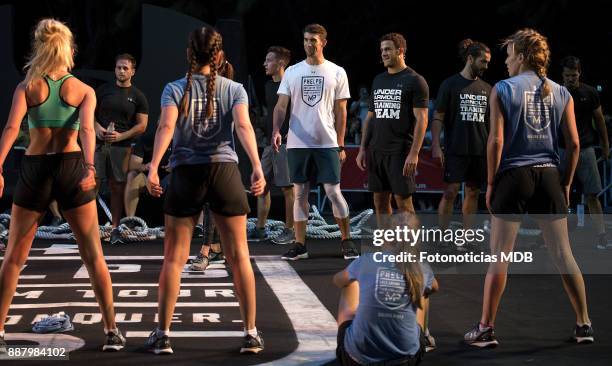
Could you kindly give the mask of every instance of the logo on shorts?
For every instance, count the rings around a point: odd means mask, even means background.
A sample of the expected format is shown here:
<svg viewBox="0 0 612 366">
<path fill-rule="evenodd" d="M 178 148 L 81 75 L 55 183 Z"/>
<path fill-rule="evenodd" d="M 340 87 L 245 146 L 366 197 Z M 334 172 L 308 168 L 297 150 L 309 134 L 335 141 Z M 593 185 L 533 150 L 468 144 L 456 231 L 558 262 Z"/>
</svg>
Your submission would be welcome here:
<svg viewBox="0 0 612 366">
<path fill-rule="evenodd" d="M 311 107 L 313 107 L 321 101 L 324 87 L 324 76 L 302 76 L 302 99 L 305 104 Z"/>
<path fill-rule="evenodd" d="M 217 135 L 221 130 L 221 121 L 219 120 L 218 107 L 218 101 L 216 97 L 213 104 L 213 114 L 210 118 L 206 118 L 206 101 L 203 97 L 198 99 L 192 99 L 191 104 L 192 126 L 193 132 L 199 137 L 206 139 L 210 139 Z"/>
<path fill-rule="evenodd" d="M 553 104 L 553 99 L 552 94 L 542 99 L 541 90 L 535 91 L 524 91 L 524 120 L 528 127 L 537 132 L 541 132 L 548 128 L 551 122 L 551 112 Z"/>
<path fill-rule="evenodd" d="M 402 308 L 408 301 L 403 297 L 407 296 L 404 277 L 401 273 L 387 268 L 378 268 L 376 275 L 375 298 L 382 305 L 392 310 Z"/>
</svg>

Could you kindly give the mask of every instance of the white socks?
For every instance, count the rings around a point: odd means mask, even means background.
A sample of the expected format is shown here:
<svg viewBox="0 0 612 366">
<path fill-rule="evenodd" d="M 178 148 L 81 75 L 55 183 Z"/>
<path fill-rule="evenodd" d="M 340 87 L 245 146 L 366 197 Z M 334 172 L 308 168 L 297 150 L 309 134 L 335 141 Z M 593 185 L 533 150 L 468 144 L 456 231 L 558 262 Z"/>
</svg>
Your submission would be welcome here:
<svg viewBox="0 0 612 366">
<path fill-rule="evenodd" d="M 256 338 L 258 334 L 257 329 L 256 327 L 253 328 L 248 330 L 245 328 L 244 330 L 245 336 L 249 335 L 255 338 Z"/>
</svg>

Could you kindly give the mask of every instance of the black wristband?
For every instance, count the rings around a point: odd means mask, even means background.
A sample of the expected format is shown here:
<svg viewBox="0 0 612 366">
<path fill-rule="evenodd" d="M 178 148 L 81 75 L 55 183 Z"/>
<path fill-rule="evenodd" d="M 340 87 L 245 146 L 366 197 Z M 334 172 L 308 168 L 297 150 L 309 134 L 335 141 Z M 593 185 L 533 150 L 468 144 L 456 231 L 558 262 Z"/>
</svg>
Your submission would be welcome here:
<svg viewBox="0 0 612 366">
<path fill-rule="evenodd" d="M 344 151 L 345 149 L 345 147 L 344 146 L 340 146 L 338 147 L 339 151 Z"/>
</svg>

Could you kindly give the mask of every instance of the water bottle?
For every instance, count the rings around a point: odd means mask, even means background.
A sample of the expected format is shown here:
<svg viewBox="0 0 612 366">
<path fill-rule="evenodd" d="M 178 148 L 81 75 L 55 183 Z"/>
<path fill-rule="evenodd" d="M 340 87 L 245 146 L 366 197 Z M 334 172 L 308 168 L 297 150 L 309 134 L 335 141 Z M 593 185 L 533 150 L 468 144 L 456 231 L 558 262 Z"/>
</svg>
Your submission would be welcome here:
<svg viewBox="0 0 612 366">
<path fill-rule="evenodd" d="M 578 204 L 577 207 L 576 211 L 577 215 L 577 226 L 580 227 L 584 227 L 584 216 L 585 212 L 584 207 L 585 209 L 584 204 Z"/>
<path fill-rule="evenodd" d="M 114 132 L 114 122 L 110 122 L 106 130 L 106 133 L 110 133 Z M 111 143 L 105 140 L 105 145 L 106 147 L 110 146 Z"/>
</svg>

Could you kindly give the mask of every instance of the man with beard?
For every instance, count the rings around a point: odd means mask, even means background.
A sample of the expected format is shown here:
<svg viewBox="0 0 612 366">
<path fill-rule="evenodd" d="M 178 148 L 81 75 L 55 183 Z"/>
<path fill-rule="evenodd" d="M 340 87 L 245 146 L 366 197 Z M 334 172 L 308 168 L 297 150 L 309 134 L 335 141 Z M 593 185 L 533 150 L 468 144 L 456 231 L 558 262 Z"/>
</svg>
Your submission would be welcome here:
<svg viewBox="0 0 612 366">
<path fill-rule="evenodd" d="M 473 215 L 477 212 L 480 190 L 486 179 L 487 170 L 486 159 L 486 148 L 489 125 L 488 102 L 491 86 L 481 79 L 489 64 L 491 57 L 490 49 L 483 43 L 465 39 L 459 43 L 459 54 L 464 66 L 460 72 L 448 78 L 441 84 L 436 102 L 432 128 L 432 154 L 444 168 L 444 181 L 448 184 L 438 207 L 440 227 L 447 228 L 453 209 L 453 205 L 460 188 L 461 183 L 465 183 L 465 196 L 462 209 L 465 229 L 472 227 Z M 440 134 L 444 126 L 445 151 L 443 155 L 440 145 Z"/>
<path fill-rule="evenodd" d="M 305 27 L 303 34 L 304 49 L 307 56 L 306 60 L 287 68 L 278 89 L 278 101 L 274 110 L 273 121 L 272 145 L 277 153 L 282 145 L 281 129 L 290 102 L 291 115 L 287 140 L 288 159 L 291 182 L 294 186 L 294 214 L 295 246 L 281 257 L 286 260 L 294 260 L 308 258 L 305 240 L 309 209 L 308 197 L 311 184 L 322 184 L 327 196 L 331 203 L 334 217 L 340 229 L 342 238 L 341 248 L 344 259 L 351 259 L 360 256 L 350 236 L 349 215 L 349 208 L 340 190 L 340 164 L 345 160 L 344 141 L 347 114 L 346 105 L 350 97 L 347 74 L 343 68 L 325 59 L 323 55 L 323 50 L 327 43 L 327 32 L 324 27 L 318 24 L 311 24 Z"/>
<path fill-rule="evenodd" d="M 568 89 L 574 101 L 574 108 L 580 143 L 580 153 L 575 175 L 582 185 L 590 215 L 595 222 L 598 238 L 597 249 L 603 249 L 612 248 L 612 244 L 607 241 L 601 203 L 596 195 L 603 190 L 597 165 L 597 158 L 595 153 L 594 146 L 600 144 L 603 158 L 607 161 L 609 157 L 609 144 L 607 131 L 598 93 L 596 89 L 579 81 L 582 71 L 580 60 L 574 56 L 567 56 L 561 61 L 563 82 L 564 86 Z M 562 138 L 559 142 L 561 148 L 566 147 Z M 562 169 L 566 169 L 566 165 L 562 163 Z"/>
<path fill-rule="evenodd" d="M 97 187 L 100 187 L 101 179 L 108 179 L 111 195 L 112 232 L 110 240 L 111 244 L 119 244 L 123 243 L 117 227 L 123 214 L 125 189 L 132 142 L 146 130 L 148 118 L 148 103 L 144 94 L 132 84 L 132 78 L 135 73 L 136 61 L 134 57 L 128 54 L 121 54 L 116 57 L 115 74 L 116 80 L 103 85 L 96 90 L 97 106 L 95 114 L 95 128 L 97 140 L 95 155 L 95 163 Z"/>
<path fill-rule="evenodd" d="M 429 90 L 425 79 L 405 64 L 406 39 L 399 33 L 390 33 L 383 36 L 380 41 L 381 58 L 387 71 L 380 74 L 373 81 L 368 115 L 364 124 L 360 149 L 356 160 L 359 168 L 368 171 L 368 189 L 373 192 L 378 227 L 384 226 L 383 217 L 388 217 L 392 212 L 391 200 L 393 196 L 399 211 L 414 213 L 412 194 L 416 191 L 415 172 L 428 121 L 428 106 Z"/>
</svg>

